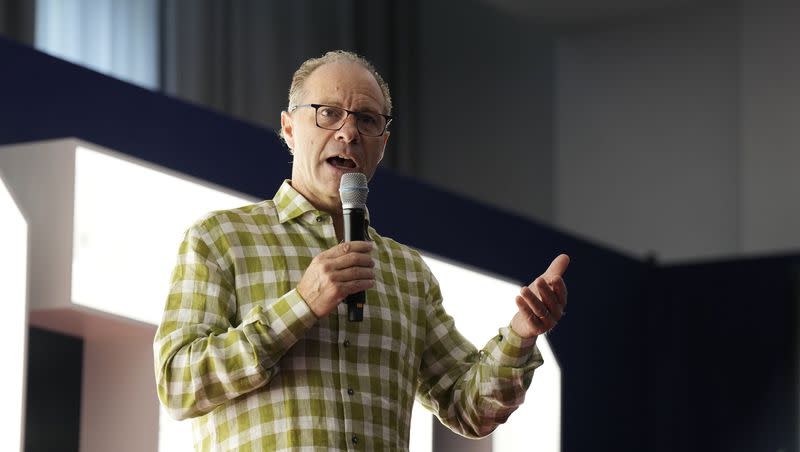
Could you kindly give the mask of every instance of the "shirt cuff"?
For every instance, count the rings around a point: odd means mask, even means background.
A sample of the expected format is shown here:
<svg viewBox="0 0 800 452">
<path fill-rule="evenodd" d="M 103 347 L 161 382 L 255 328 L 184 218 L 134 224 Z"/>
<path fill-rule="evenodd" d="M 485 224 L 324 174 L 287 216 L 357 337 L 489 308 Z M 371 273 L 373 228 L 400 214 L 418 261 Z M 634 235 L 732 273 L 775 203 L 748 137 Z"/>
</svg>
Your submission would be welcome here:
<svg viewBox="0 0 800 452">
<path fill-rule="evenodd" d="M 256 326 L 256 334 L 267 334 L 272 338 L 268 341 L 273 345 L 268 349 L 262 350 L 265 355 L 261 361 L 266 358 L 267 362 L 276 361 L 312 327 L 316 324 L 317 319 L 307 304 L 297 291 L 293 289 L 265 307 L 260 306 L 253 309 L 244 324 L 250 326 Z"/>
<path fill-rule="evenodd" d="M 499 329 L 499 334 L 493 342 L 494 347 L 487 350 L 489 357 L 501 366 L 506 367 L 520 368 L 531 366 L 538 367 L 543 361 L 540 353 L 537 347 L 535 347 L 536 337 L 524 338 L 518 335 L 512 328 L 507 326 Z"/>
<path fill-rule="evenodd" d="M 316 323 L 318 319 L 305 301 L 296 289 L 292 289 L 283 296 L 267 309 L 278 316 L 283 323 L 287 325 L 288 329 L 298 338 Z"/>
</svg>

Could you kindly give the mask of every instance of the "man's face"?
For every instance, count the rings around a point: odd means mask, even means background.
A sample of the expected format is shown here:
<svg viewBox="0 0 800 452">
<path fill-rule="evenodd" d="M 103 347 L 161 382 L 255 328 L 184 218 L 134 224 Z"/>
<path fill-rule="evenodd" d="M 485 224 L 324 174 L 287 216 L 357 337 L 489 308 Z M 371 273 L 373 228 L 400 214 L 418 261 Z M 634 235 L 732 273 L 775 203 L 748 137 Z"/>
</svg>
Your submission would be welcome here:
<svg viewBox="0 0 800 452">
<path fill-rule="evenodd" d="M 361 172 L 370 180 L 382 158 L 389 133 L 376 137 L 363 136 L 357 130 L 355 117 L 351 114 L 339 131 L 322 129 L 316 126 L 315 109 L 311 107 L 302 107 L 290 113 L 282 112 L 281 119 L 285 139 L 294 156 L 292 171 L 292 186 L 316 207 L 329 212 L 338 212 L 341 208 L 338 190 L 342 173 Z M 385 113 L 384 98 L 377 82 L 369 71 L 359 64 L 348 62 L 335 62 L 320 66 L 306 79 L 300 104 L 321 104 L 340 107 L 351 111 Z"/>
</svg>

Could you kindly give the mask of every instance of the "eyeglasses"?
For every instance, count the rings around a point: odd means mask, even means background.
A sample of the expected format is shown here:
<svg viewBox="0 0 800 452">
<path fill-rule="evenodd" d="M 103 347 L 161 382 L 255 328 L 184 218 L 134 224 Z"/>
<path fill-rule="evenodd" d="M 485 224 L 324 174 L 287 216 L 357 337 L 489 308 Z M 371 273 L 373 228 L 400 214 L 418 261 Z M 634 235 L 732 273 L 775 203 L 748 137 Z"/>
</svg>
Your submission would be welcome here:
<svg viewBox="0 0 800 452">
<path fill-rule="evenodd" d="M 313 107 L 315 111 L 316 126 L 328 130 L 340 130 L 344 125 L 349 115 L 353 115 L 356 119 L 356 126 L 359 133 L 365 136 L 376 137 L 383 135 L 394 117 L 376 113 L 351 111 L 343 108 L 319 104 L 304 104 L 295 106 L 289 110 L 292 112 L 298 108 L 305 107 Z"/>
</svg>

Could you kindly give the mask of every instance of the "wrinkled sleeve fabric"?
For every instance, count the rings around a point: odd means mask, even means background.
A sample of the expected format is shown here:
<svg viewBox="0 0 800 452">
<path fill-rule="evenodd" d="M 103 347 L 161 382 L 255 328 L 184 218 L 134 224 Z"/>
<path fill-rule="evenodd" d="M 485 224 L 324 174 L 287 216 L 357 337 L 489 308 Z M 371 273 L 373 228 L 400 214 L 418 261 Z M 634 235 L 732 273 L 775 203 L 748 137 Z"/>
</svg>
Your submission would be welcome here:
<svg viewBox="0 0 800 452">
<path fill-rule="evenodd" d="M 170 415 L 176 419 L 186 419 L 206 414 L 221 404 L 268 384 L 279 369 L 278 361 L 316 321 L 314 314 L 295 289 L 274 300 L 270 300 L 253 308 L 238 324 L 234 324 L 237 310 L 236 278 L 231 249 L 218 217 L 212 216 L 197 223 L 188 230 L 180 247 L 163 316 L 154 339 L 154 355 L 158 397 Z"/>
<path fill-rule="evenodd" d="M 504 423 L 512 412 L 523 402 L 535 369 L 544 362 L 533 338 L 526 339 L 519 336 L 509 327 L 499 328 L 499 334 L 488 341 L 482 350 L 478 350 L 456 330 L 453 319 L 445 312 L 438 283 L 428 270 L 429 285 L 426 305 L 428 322 L 425 346 L 418 381 L 418 400 L 429 409 L 450 429 L 466 437 L 479 438 L 490 434 L 499 424 Z"/>
</svg>

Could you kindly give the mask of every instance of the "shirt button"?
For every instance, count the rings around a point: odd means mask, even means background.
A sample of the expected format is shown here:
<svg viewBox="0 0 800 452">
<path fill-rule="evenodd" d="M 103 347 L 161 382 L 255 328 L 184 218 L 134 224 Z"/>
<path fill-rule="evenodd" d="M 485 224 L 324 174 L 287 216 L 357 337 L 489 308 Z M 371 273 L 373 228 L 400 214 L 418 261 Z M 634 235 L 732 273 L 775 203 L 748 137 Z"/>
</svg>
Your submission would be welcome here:
<svg viewBox="0 0 800 452">
<path fill-rule="evenodd" d="M 351 439 L 352 443 L 354 444 L 358 444 L 358 440 L 359 441 L 357 436 L 355 435 L 353 435 Z"/>
<path fill-rule="evenodd" d="M 345 340 L 343 343 L 344 347 L 348 347 L 350 346 L 350 342 L 349 340 Z"/>
<path fill-rule="evenodd" d="M 354 394 L 354 390 L 352 388 L 348 388 L 347 392 L 349 396 Z"/>
</svg>

